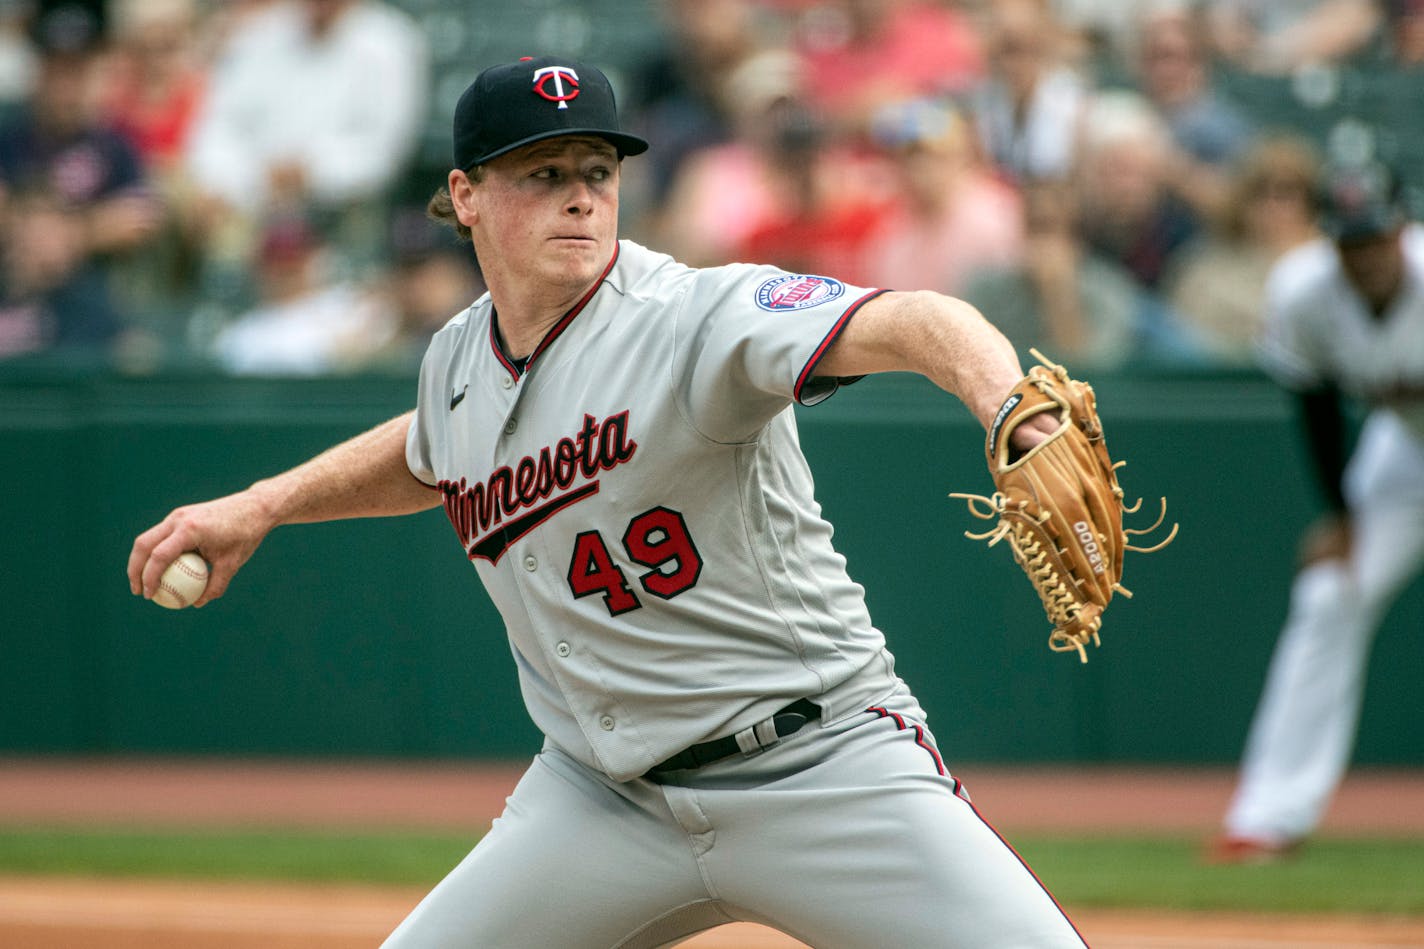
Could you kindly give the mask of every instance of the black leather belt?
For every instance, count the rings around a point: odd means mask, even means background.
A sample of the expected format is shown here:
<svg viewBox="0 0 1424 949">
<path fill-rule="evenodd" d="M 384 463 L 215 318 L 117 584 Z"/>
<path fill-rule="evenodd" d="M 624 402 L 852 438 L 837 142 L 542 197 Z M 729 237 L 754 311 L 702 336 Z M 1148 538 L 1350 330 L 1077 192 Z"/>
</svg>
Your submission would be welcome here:
<svg viewBox="0 0 1424 949">
<path fill-rule="evenodd" d="M 746 753 L 736 734 L 693 745 L 655 766 L 647 774 L 660 774 L 673 771 L 695 769 L 740 753 Z M 778 740 L 794 733 L 810 722 L 819 719 L 822 710 L 814 703 L 804 698 L 792 703 L 774 714 L 770 720 L 774 729 L 775 739 L 768 741 L 757 741 L 753 751 L 772 746 Z"/>
</svg>

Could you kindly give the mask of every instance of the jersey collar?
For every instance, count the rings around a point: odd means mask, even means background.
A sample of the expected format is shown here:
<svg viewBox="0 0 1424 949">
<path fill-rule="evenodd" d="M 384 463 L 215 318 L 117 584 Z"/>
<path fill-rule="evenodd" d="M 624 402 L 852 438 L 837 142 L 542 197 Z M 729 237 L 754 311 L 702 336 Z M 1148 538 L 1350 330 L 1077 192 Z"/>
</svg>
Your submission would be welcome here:
<svg viewBox="0 0 1424 949">
<path fill-rule="evenodd" d="M 497 328 L 497 312 L 492 303 L 489 325 L 489 339 L 491 348 L 497 359 L 515 381 L 530 370 L 538 358 L 573 321 L 590 301 L 607 278 L 619 259 L 621 243 L 615 242 L 613 255 L 603 272 L 586 293 L 559 320 L 545 335 L 521 366 L 506 353 L 498 338 Z"/>
</svg>

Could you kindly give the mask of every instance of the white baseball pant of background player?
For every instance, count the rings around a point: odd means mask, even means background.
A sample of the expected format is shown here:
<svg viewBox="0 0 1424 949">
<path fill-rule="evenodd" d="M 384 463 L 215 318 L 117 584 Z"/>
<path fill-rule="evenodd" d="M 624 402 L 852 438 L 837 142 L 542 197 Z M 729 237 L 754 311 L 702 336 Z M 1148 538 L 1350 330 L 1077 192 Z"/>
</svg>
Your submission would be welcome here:
<svg viewBox="0 0 1424 949">
<path fill-rule="evenodd" d="M 1247 739 L 1239 783 L 1223 823 L 1227 835 L 1287 847 L 1310 835 L 1317 828 L 1348 766 L 1357 731 L 1371 643 L 1389 607 L 1424 564 L 1424 407 L 1419 390 L 1397 408 L 1373 409 L 1347 467 L 1343 486 L 1354 535 L 1349 558 L 1317 562 L 1300 571 L 1293 584 L 1288 612 Z M 1424 384 L 1424 229 L 1410 224 L 1401 236 L 1407 276 L 1386 314 L 1373 317 L 1345 278 L 1337 254 L 1324 242 L 1304 247 L 1279 265 L 1273 308 L 1262 346 L 1265 363 L 1289 385 L 1308 386 L 1328 379 L 1362 400 L 1373 403 L 1408 384 Z"/>
<path fill-rule="evenodd" d="M 1424 562 L 1424 439 L 1414 433 L 1393 413 L 1377 411 L 1367 422 L 1347 470 L 1345 488 L 1354 534 L 1348 560 L 1327 560 L 1305 567 L 1293 582 L 1288 613 L 1247 740 L 1239 785 L 1224 826 L 1231 835 L 1285 846 L 1309 836 L 1318 826 L 1347 768 L 1353 748 L 1364 691 L 1370 647 L 1386 611 Z"/>
</svg>

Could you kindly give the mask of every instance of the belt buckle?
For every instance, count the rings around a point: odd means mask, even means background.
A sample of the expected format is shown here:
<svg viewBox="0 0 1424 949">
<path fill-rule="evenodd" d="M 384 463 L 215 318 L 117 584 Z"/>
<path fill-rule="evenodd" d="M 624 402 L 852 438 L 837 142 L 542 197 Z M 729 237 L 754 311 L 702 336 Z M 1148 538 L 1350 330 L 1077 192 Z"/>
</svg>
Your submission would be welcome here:
<svg viewBox="0 0 1424 949">
<path fill-rule="evenodd" d="M 791 712 L 783 710 L 735 734 L 735 740 L 744 757 L 752 757 L 778 744 L 785 737 L 795 733 L 808 723 L 810 717 L 800 712 Z"/>
<path fill-rule="evenodd" d="M 819 717 L 819 710 L 814 705 L 803 699 L 759 722 L 730 736 L 694 745 L 651 768 L 646 774 L 653 776 L 671 771 L 696 769 L 740 752 L 744 758 L 750 758 L 773 746 Z M 714 747 L 716 751 L 704 760 L 703 751 Z M 729 739 L 734 748 L 726 748 Z M 805 712 L 798 708 L 809 708 Z"/>
<path fill-rule="evenodd" d="M 775 714 L 747 728 L 735 733 L 734 738 L 743 756 L 749 758 L 778 743 L 781 739 L 776 729 Z"/>
</svg>

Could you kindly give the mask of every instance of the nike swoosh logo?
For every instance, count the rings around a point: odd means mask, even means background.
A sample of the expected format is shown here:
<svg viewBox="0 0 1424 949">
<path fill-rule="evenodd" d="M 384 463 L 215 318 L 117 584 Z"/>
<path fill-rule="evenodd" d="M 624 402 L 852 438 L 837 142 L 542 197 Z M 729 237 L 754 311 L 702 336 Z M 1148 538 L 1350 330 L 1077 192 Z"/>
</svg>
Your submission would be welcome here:
<svg viewBox="0 0 1424 949">
<path fill-rule="evenodd" d="M 450 410 L 453 411 L 465 398 L 468 388 L 468 384 L 457 394 L 452 394 L 450 402 Z"/>
</svg>

